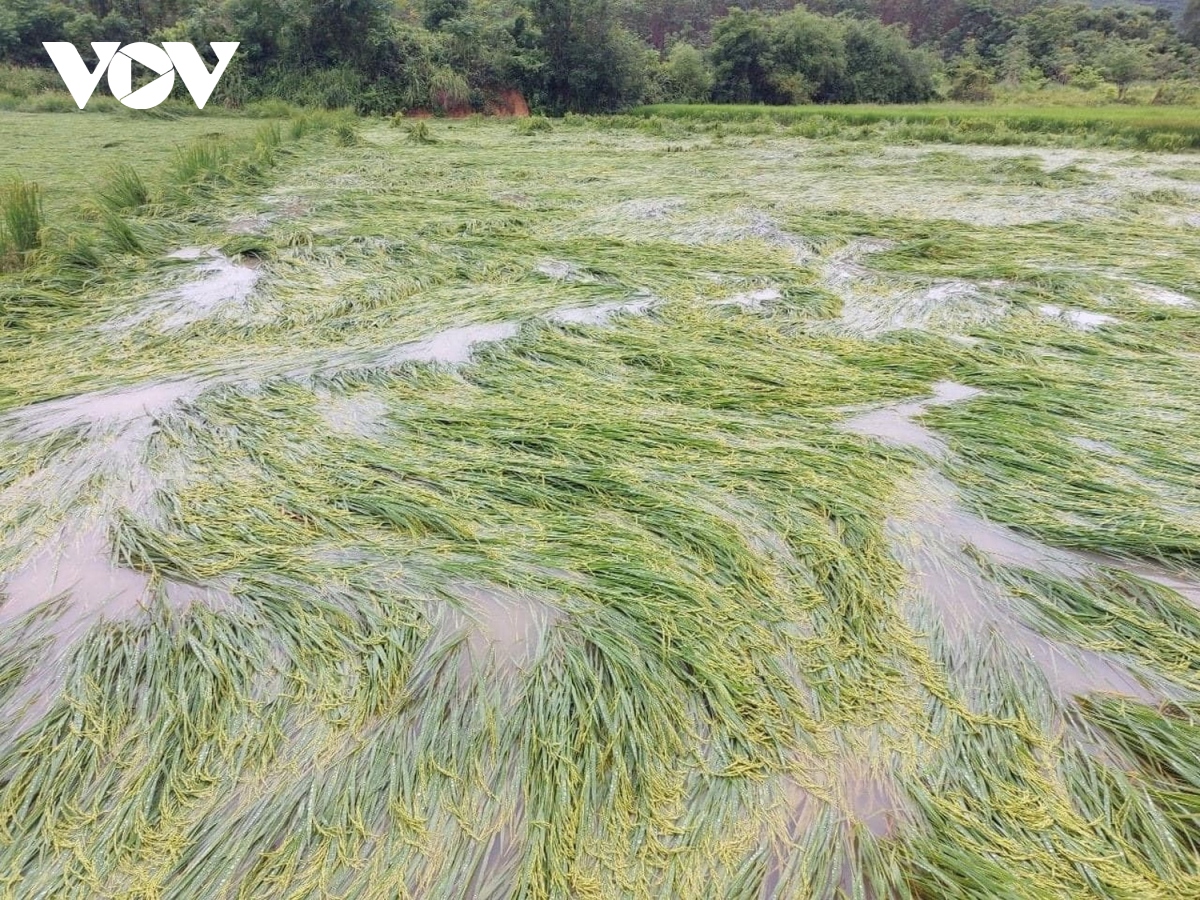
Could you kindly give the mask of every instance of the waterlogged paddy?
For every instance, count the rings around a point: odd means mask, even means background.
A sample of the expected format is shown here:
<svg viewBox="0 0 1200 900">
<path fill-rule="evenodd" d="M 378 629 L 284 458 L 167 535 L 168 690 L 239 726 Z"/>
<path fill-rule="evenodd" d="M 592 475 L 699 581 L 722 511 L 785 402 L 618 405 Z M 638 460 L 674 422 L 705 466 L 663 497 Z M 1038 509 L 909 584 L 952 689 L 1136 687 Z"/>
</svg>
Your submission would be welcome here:
<svg viewBox="0 0 1200 900">
<path fill-rule="evenodd" d="M 0 378 L 0 888 L 13 897 L 1183 897 L 1200 893 L 1200 223 L 1200 173 L 1191 157 L 1114 151 L 920 146 L 566 124 L 524 137 L 506 122 L 433 122 L 437 144 L 412 143 L 404 129 L 363 123 L 356 144 L 318 133 L 284 145 L 267 177 L 212 188 L 184 213 L 126 215 L 142 242 L 64 302 L 43 274 L 2 276 L 11 315 Z"/>
</svg>

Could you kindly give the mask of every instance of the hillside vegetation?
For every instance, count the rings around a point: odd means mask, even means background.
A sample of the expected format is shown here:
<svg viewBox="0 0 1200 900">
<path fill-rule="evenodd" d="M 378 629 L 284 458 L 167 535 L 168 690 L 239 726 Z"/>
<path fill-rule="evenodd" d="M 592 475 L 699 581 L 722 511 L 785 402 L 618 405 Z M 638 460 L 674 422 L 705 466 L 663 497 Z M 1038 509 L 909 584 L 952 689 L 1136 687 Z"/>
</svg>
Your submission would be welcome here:
<svg viewBox="0 0 1200 900">
<path fill-rule="evenodd" d="M 213 39 L 242 42 L 214 102 L 234 107 L 265 99 L 386 114 L 408 111 L 510 113 L 527 105 L 547 113 L 602 112 L 653 102 L 822 103 L 920 102 L 938 98 L 984 103 L 1007 91 L 1035 97 L 1065 86 L 1097 102 L 1124 100 L 1135 84 L 1152 85 L 1149 99 L 1158 104 L 1195 103 L 1200 57 L 1200 0 L 1174 18 L 1166 9 L 1028 0 L 841 0 L 748 0 L 745 10 L 709 0 L 140 0 L 17 0 L 0 11 L 0 101 L 12 109 L 50 109 L 68 105 L 40 42 L 67 39 L 83 50 L 93 40 L 188 40 L 203 48 Z"/>
</svg>

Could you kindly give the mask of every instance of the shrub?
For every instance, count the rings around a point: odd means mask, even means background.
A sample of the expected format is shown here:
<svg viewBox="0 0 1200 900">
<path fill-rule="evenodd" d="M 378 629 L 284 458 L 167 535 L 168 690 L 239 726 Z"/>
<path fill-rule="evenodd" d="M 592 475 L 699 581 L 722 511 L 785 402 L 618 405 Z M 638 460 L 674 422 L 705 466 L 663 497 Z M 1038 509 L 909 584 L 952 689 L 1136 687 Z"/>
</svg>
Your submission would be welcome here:
<svg viewBox="0 0 1200 900">
<path fill-rule="evenodd" d="M 687 43 L 681 42 L 673 46 L 667 58 L 665 67 L 670 99 L 677 102 L 702 102 L 708 99 L 713 86 L 713 76 L 700 50 Z"/>
<path fill-rule="evenodd" d="M 1151 105 L 1200 105 L 1200 86 L 1181 81 L 1171 81 L 1159 85 L 1150 101 Z"/>
<path fill-rule="evenodd" d="M 983 103 L 991 102 L 994 98 L 994 92 L 991 78 L 985 70 L 971 65 L 963 65 L 954 75 L 948 95 L 949 99 L 960 102 Z"/>
<path fill-rule="evenodd" d="M 798 9 L 780 16 L 735 9 L 714 24 L 711 53 L 714 69 L 714 98 L 723 102 L 783 104 L 811 99 L 821 103 L 907 103 L 925 101 L 934 95 L 933 58 L 926 52 L 914 48 L 899 30 L 872 20 L 829 18 Z"/>
<path fill-rule="evenodd" d="M 434 72 L 430 81 L 429 92 L 430 100 L 435 109 L 439 112 L 449 112 L 458 110 L 468 105 L 470 98 L 470 88 L 467 81 L 462 75 L 447 68 L 440 68 Z"/>
</svg>

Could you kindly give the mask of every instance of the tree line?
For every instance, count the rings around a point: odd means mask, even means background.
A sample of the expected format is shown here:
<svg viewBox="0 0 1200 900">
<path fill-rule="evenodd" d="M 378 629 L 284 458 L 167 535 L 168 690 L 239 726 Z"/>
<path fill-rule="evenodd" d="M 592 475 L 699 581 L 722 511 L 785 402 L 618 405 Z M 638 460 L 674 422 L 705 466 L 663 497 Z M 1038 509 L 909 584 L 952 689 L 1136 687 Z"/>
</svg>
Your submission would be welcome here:
<svg viewBox="0 0 1200 900">
<path fill-rule="evenodd" d="M 723 0 L 6 0 L 0 11 L 0 65 L 46 66 L 42 40 L 68 40 L 84 51 L 93 40 L 187 40 L 204 49 L 212 40 L 238 40 L 242 44 L 216 99 L 233 105 L 267 97 L 327 106 L 352 106 L 363 112 L 483 110 L 504 94 L 518 91 L 532 106 L 551 113 L 613 111 L 643 102 L 845 103 L 921 102 L 941 93 L 960 100 L 988 100 L 996 83 L 1035 86 L 1052 82 L 1088 87 L 1111 83 L 1119 95 L 1135 80 L 1194 81 L 1200 79 L 1200 0 L 1189 0 L 1180 18 L 1153 6 L 1102 6 L 1040 0 L 802 0 L 748 0 L 732 8 Z"/>
</svg>

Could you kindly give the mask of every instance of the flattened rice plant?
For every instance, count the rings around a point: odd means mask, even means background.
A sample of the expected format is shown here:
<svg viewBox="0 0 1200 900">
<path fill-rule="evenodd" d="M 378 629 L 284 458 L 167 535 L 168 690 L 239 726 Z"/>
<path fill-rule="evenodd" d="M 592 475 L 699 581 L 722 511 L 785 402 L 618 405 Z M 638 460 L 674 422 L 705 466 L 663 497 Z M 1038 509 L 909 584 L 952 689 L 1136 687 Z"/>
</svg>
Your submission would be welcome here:
<svg viewBox="0 0 1200 900">
<path fill-rule="evenodd" d="M 635 898 L 1192 896 L 1198 891 L 1195 646 L 1200 436 L 1195 403 L 1199 239 L 1187 211 L 1147 176 L 1193 191 L 1184 160 L 962 146 L 953 151 L 885 142 L 937 123 L 854 124 L 856 141 L 784 136 L 757 111 L 720 140 L 680 123 L 572 120 L 530 143 L 509 123 L 451 121 L 435 148 L 383 124 L 352 123 L 370 149 L 340 145 L 333 113 L 295 119 L 277 135 L 334 129 L 331 138 L 282 147 L 273 129 L 236 148 L 184 152 L 148 189 L 154 202 L 122 207 L 91 245 L 54 240 L 23 273 L 0 280 L 8 336 L 0 405 L 0 878 L 17 896 Z M 903 501 L 921 485 L 940 485 L 914 518 Z M 96 274 L 97 248 L 124 248 Z"/>
</svg>

